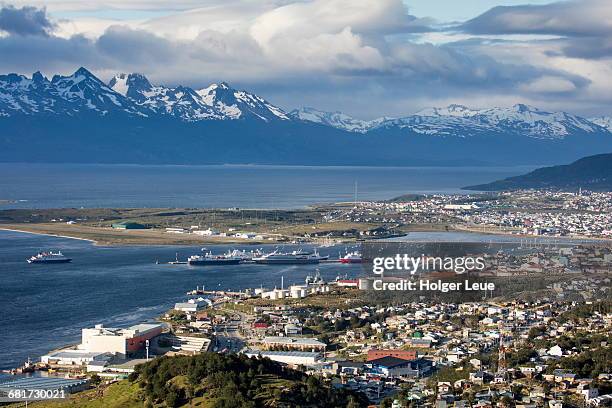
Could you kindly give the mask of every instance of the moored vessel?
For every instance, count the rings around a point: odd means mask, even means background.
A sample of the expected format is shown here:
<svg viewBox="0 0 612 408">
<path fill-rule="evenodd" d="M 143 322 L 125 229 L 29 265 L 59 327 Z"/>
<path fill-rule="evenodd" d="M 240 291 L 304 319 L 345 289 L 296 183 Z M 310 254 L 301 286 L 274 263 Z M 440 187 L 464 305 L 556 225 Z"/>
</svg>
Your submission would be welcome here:
<svg viewBox="0 0 612 408">
<path fill-rule="evenodd" d="M 72 261 L 72 259 L 67 257 L 63 255 L 61 251 L 55 252 L 50 251 L 48 252 L 41 252 L 27 259 L 27 263 L 46 263 L 44 264 L 53 263 L 67 263 Z"/>
<path fill-rule="evenodd" d="M 297 250 L 289 253 L 284 253 L 276 251 L 253 258 L 253 262 L 260 264 L 316 264 L 323 260 L 327 260 L 329 256 L 322 256 L 316 251 L 313 252 L 301 250 Z"/>
<path fill-rule="evenodd" d="M 347 254 L 340 258 L 339 257 L 339 262 L 347 264 L 352 263 L 362 263 L 363 259 L 362 255 L 359 251 L 356 251 L 348 253 Z"/>
<path fill-rule="evenodd" d="M 210 252 L 200 255 L 191 255 L 187 260 L 188 265 L 196 265 L 200 266 L 205 265 L 235 265 L 239 264 L 243 260 L 239 257 L 235 257 L 227 255 L 215 255 Z"/>
</svg>

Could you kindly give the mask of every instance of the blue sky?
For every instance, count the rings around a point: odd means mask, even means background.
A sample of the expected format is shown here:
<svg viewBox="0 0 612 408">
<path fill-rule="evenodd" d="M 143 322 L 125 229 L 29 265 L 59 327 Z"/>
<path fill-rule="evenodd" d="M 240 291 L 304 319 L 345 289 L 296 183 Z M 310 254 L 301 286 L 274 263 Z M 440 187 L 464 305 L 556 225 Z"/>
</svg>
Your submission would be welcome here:
<svg viewBox="0 0 612 408">
<path fill-rule="evenodd" d="M 466 20 L 482 13 L 494 6 L 506 6 L 530 4 L 546 4 L 552 2 L 548 0 L 503 0 L 497 1 L 489 0 L 405 0 L 403 2 L 411 13 L 418 16 L 429 16 L 444 21 L 457 21 Z M 67 18 L 90 17 L 97 17 L 121 20 L 143 19 L 159 17 L 172 14 L 178 11 L 189 9 L 189 7 L 182 7 L 169 3 L 166 7 L 154 6 L 147 8 L 146 4 L 135 5 L 133 9 L 129 8 L 123 9 L 115 7 L 107 9 L 102 3 L 99 8 L 93 7 L 87 10 L 79 9 L 61 8 L 53 14 L 59 17 Z"/>
<path fill-rule="evenodd" d="M 83 65 L 106 81 L 119 72 L 141 72 L 155 83 L 204 87 L 213 82 L 225 81 L 236 87 L 255 92 L 285 109 L 310 106 L 325 110 L 338 110 L 366 120 L 382 115 L 400 116 L 428 107 L 457 103 L 477 108 L 525 103 L 547 110 L 564 110 L 588 116 L 612 115 L 612 8 L 609 0 L 564 0 L 560 1 L 518 0 L 102 0 L 85 2 L 77 0 L 7 0 L 0 5 L 0 72 L 66 74 Z"/>
<path fill-rule="evenodd" d="M 553 3 L 549 0 L 501 0 L 497 1 L 493 0 L 405 0 L 404 3 L 412 14 L 419 16 L 431 16 L 442 21 L 461 21 L 466 20 L 483 13 L 495 6 L 512 6 L 529 4 L 533 5 Z"/>
</svg>

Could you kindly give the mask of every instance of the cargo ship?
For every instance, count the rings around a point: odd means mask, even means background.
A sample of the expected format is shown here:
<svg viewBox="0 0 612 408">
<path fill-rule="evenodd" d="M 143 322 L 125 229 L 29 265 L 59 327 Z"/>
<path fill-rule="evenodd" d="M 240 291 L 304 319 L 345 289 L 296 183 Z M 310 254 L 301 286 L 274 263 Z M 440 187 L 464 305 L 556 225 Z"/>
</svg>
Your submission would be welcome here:
<svg viewBox="0 0 612 408">
<path fill-rule="evenodd" d="M 271 253 L 265 254 L 257 257 L 253 257 L 253 261 L 258 264 L 309 264 L 316 264 L 323 260 L 327 260 L 329 256 L 320 256 L 315 250 L 314 252 L 299 250 L 288 253 L 284 253 L 275 251 Z"/>
<path fill-rule="evenodd" d="M 41 252 L 36 255 L 29 258 L 27 260 L 28 263 L 42 263 L 46 264 L 53 263 L 67 263 L 72 261 L 72 259 L 65 256 L 60 251 L 56 252 L 48 251 L 50 252 Z"/>
<path fill-rule="evenodd" d="M 226 255 L 214 255 L 210 252 L 203 255 L 191 255 L 187 260 L 188 265 L 196 265 L 200 266 L 205 265 L 235 265 L 239 264 L 243 258 Z"/>
</svg>

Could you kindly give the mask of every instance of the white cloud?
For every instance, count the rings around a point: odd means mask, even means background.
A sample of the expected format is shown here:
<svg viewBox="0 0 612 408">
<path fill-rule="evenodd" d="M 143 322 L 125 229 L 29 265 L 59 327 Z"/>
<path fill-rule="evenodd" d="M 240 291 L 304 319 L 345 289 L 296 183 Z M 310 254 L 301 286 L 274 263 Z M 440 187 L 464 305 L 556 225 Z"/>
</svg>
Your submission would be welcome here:
<svg viewBox="0 0 612 408">
<path fill-rule="evenodd" d="M 204 3 L 214 3 L 214 1 L 208 0 L 174 0 L 170 1 L 164 0 L 97 0 L 93 1 L 73 0 L 11 0 L 10 3 L 17 6 L 35 6 L 40 8 L 45 7 L 52 12 L 65 12 L 88 11 L 111 10 L 166 10 L 171 11 L 184 10 L 199 7 Z"/>
<path fill-rule="evenodd" d="M 559 93 L 570 92 L 576 90 L 576 85 L 572 82 L 564 78 L 549 76 L 544 76 L 530 82 L 521 85 L 521 90 L 530 93 Z"/>
</svg>

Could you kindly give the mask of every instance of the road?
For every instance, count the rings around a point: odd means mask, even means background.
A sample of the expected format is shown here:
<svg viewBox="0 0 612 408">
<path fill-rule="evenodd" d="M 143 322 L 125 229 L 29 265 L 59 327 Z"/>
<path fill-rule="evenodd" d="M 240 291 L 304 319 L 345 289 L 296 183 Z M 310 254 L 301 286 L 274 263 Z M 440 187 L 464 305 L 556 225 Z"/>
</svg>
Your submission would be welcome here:
<svg viewBox="0 0 612 408">
<path fill-rule="evenodd" d="M 224 352 L 237 353 L 243 350 L 246 344 L 246 340 L 241 332 L 248 332 L 249 327 L 248 320 L 248 315 L 241 312 L 232 311 L 233 315 L 231 321 L 221 324 L 214 325 L 215 337 L 215 341 L 214 346 L 218 352 L 225 350 Z"/>
</svg>

